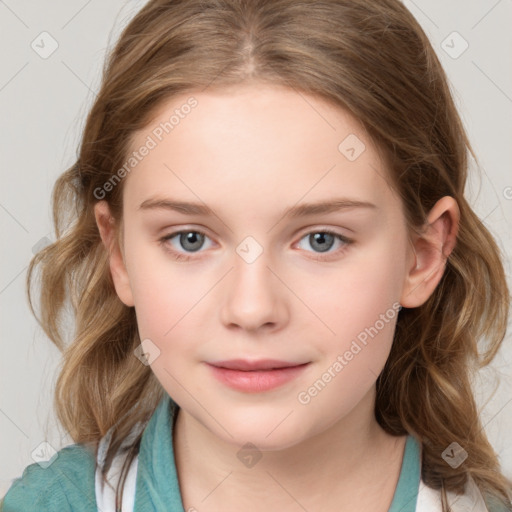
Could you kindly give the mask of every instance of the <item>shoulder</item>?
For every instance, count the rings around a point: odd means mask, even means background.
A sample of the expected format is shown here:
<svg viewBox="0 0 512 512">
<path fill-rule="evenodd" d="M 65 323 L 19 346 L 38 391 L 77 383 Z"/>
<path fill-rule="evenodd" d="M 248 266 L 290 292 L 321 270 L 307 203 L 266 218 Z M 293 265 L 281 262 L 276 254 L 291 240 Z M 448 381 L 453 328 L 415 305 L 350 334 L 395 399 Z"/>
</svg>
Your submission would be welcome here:
<svg viewBox="0 0 512 512">
<path fill-rule="evenodd" d="M 506 505 L 499 501 L 496 497 L 492 496 L 486 496 L 485 498 L 485 502 L 489 512 L 512 512 L 512 503 L 508 505 Z"/>
<path fill-rule="evenodd" d="M 447 498 L 452 512 L 465 512 L 470 510 L 476 512 L 512 512 L 512 508 L 505 505 L 500 502 L 493 496 L 484 496 L 479 490 L 474 481 L 470 478 L 466 484 L 465 493 L 460 496 L 449 491 L 447 493 Z M 441 499 L 441 491 L 428 487 L 421 479 L 420 483 L 417 501 L 417 506 L 414 512 L 442 512 Z"/>
<path fill-rule="evenodd" d="M 21 477 L 15 479 L 5 496 L 0 503 L 0 512 L 37 511 L 44 510 L 48 512 L 64 512 L 79 509 L 85 511 L 96 511 L 95 488 L 94 482 L 95 468 L 95 459 L 93 449 L 81 444 L 75 444 L 64 448 L 55 454 L 55 458 L 46 468 L 44 463 L 35 463 L 26 467 Z"/>
</svg>

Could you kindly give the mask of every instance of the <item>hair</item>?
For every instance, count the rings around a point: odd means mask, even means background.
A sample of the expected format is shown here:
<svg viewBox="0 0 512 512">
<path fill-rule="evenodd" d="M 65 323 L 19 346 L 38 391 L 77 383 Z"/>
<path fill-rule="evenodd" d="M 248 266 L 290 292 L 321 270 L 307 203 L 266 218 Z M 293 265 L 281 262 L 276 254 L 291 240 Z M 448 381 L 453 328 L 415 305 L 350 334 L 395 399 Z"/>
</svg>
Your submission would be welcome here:
<svg viewBox="0 0 512 512">
<path fill-rule="evenodd" d="M 485 434 L 472 390 L 472 377 L 493 359 L 505 337 L 510 300 L 501 254 L 496 242 L 464 197 L 469 153 L 476 159 L 453 100 L 445 73 L 423 29 L 399 0 L 149 0 L 124 29 L 105 61 L 100 89 L 87 117 L 76 162 L 57 179 L 52 194 L 53 219 L 57 240 L 33 256 L 27 275 L 27 289 L 31 311 L 64 357 L 56 384 L 54 402 L 58 418 L 76 443 L 96 444 L 110 430 L 112 435 L 103 476 L 124 440 L 138 423 L 146 425 L 164 392 L 150 368 L 133 355 L 140 342 L 134 308 L 125 306 L 116 294 L 105 249 L 94 216 L 96 193 L 124 165 L 134 133 L 147 127 L 158 106 L 175 96 L 200 90 L 259 83 L 286 87 L 315 96 L 345 110 L 359 120 L 385 161 L 393 187 L 399 195 L 410 231 L 424 227 L 429 210 L 443 195 L 453 196 L 460 208 L 460 224 L 455 248 L 448 258 L 441 281 L 424 305 L 400 310 L 390 355 L 376 383 L 375 417 L 384 430 L 393 436 L 412 434 L 422 445 L 422 477 L 426 485 L 442 491 L 443 511 L 449 510 L 446 491 L 462 493 L 468 479 L 472 479 L 487 498 L 510 504 L 512 483 L 502 474 L 497 456 Z M 121 224 L 123 180 L 105 195 L 117 227 Z M 470 454 L 461 466 L 452 469 L 440 455 L 454 441 Z M 74 312 L 75 332 L 70 343 L 64 343 L 61 315 L 68 300 Z M 119 505 L 127 471 L 140 446 L 142 430 L 129 449 L 115 496 Z M 36 266 L 40 271 L 40 318 L 35 314 L 30 292 Z"/>
</svg>

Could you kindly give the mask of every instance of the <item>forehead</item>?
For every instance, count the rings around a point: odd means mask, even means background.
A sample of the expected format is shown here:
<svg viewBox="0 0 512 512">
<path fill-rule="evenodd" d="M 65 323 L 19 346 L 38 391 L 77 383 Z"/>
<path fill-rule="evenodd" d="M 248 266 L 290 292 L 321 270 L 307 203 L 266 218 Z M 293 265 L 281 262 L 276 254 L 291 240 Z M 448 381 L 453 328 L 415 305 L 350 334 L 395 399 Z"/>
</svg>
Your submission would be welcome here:
<svg viewBox="0 0 512 512">
<path fill-rule="evenodd" d="M 206 200 L 212 207 L 229 204 L 264 209 L 295 203 L 302 199 L 309 201 L 341 195 L 377 203 L 393 200 L 387 173 L 375 147 L 361 123 L 347 111 L 318 97 L 280 86 L 248 85 L 225 89 L 211 89 L 181 94 L 162 103 L 155 112 L 151 121 L 145 128 L 135 133 L 129 151 L 139 151 L 145 146 L 151 146 L 129 174 L 125 186 L 125 203 L 133 209 L 150 196 L 167 193 L 189 201 Z"/>
</svg>

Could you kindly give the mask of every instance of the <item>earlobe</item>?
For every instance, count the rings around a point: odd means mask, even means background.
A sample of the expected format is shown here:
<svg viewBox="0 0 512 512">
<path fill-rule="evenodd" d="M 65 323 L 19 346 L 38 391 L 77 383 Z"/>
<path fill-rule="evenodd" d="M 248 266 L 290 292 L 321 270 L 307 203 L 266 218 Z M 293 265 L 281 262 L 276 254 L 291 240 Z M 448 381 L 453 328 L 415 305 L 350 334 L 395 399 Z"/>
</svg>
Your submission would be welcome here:
<svg viewBox="0 0 512 512">
<path fill-rule="evenodd" d="M 411 249 L 415 257 L 415 262 L 408 271 L 405 279 L 400 302 L 403 307 L 413 308 L 421 306 L 431 295 L 440 281 L 444 273 L 447 260 L 455 246 L 459 227 L 460 213 L 458 205 L 454 198 L 449 196 L 443 196 L 434 206 L 429 213 L 426 223 L 421 233 L 416 233 L 411 241 L 412 245 Z"/>
<path fill-rule="evenodd" d="M 103 244 L 109 255 L 109 265 L 111 274 L 117 294 L 120 299 L 126 306 L 130 307 L 134 306 L 133 296 L 125 263 L 117 238 L 117 232 L 114 219 L 111 215 L 108 203 L 102 200 L 95 204 L 94 211 L 97 225 Z"/>
</svg>

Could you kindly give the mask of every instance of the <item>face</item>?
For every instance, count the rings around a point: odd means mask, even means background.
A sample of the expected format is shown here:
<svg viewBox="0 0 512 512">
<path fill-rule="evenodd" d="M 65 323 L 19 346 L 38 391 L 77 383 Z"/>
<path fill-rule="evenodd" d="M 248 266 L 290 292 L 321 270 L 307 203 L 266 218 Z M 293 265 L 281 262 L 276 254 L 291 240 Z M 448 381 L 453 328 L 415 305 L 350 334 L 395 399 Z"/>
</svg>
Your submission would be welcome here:
<svg viewBox="0 0 512 512">
<path fill-rule="evenodd" d="M 249 440 L 262 449 L 273 450 L 291 446 L 325 430 L 352 414 L 373 389 L 389 353 L 408 272 L 414 263 L 400 199 L 390 190 L 388 173 L 362 126 L 348 113 L 319 99 L 284 88 L 252 85 L 229 90 L 184 94 L 161 106 L 152 124 L 134 136 L 132 150 L 152 146 L 124 179 L 123 202 L 123 246 L 125 281 L 115 276 L 117 292 L 125 304 L 135 307 L 140 336 L 157 379 L 183 410 L 222 440 L 239 445 Z M 251 362 L 271 359 L 296 368 L 264 371 L 215 370 L 210 363 L 239 359 Z M 167 133 L 162 127 L 178 109 L 179 121 Z M 193 108 L 182 108 L 192 95 L 196 102 Z M 304 206 L 337 203 L 331 208 Z M 195 203 L 188 207 L 176 203 Z"/>
</svg>

